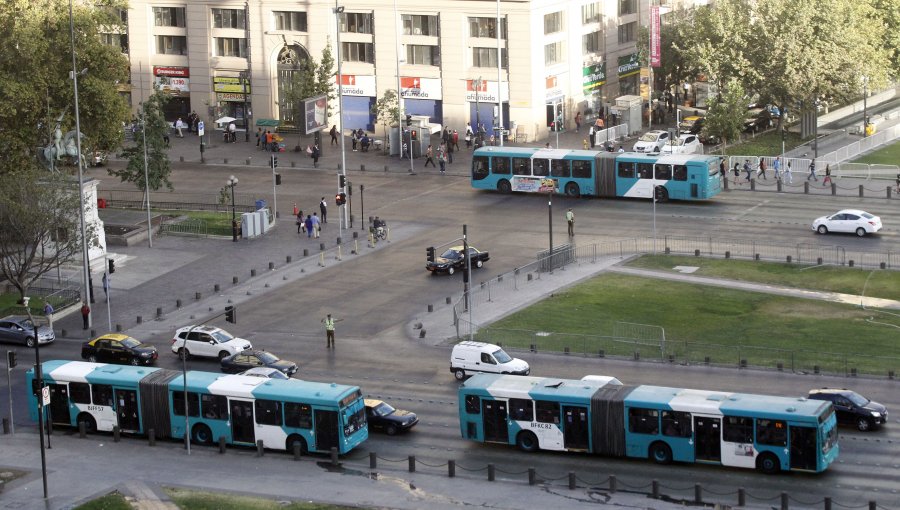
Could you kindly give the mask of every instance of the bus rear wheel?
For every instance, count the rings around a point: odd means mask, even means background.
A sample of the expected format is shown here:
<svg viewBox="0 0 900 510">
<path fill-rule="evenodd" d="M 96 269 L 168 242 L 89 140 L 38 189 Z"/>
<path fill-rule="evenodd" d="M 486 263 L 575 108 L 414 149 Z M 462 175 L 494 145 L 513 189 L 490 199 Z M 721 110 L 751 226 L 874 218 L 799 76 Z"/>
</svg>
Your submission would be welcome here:
<svg viewBox="0 0 900 510">
<path fill-rule="evenodd" d="M 656 186 L 654 189 L 654 196 L 657 202 L 667 202 L 669 198 L 667 189 L 663 186 Z"/>
<path fill-rule="evenodd" d="M 757 458 L 756 466 L 759 471 L 766 474 L 777 474 L 780 470 L 779 461 L 775 455 L 771 453 L 764 453 Z"/>
<path fill-rule="evenodd" d="M 191 436 L 194 443 L 204 445 L 211 445 L 213 441 L 212 435 L 211 431 L 207 425 L 203 424 L 198 424 L 193 427 Z"/>
<path fill-rule="evenodd" d="M 528 431 L 523 431 L 518 434 L 516 443 L 519 448 L 523 451 L 528 452 L 536 452 L 539 448 L 539 442 L 536 436 L 532 432 Z"/>
<path fill-rule="evenodd" d="M 672 452 L 670 447 L 665 442 L 655 442 L 650 447 L 650 458 L 658 464 L 665 465 L 671 463 L 672 459 Z"/>
<path fill-rule="evenodd" d="M 498 192 L 506 194 L 511 192 L 511 186 L 509 181 L 505 179 L 503 179 L 498 182 L 497 186 Z"/>
<path fill-rule="evenodd" d="M 286 443 L 286 451 L 293 453 L 294 451 L 295 445 L 298 445 L 300 450 L 300 454 L 305 454 L 309 453 L 307 445 L 305 440 L 299 435 L 293 434 L 287 438 Z"/>
<path fill-rule="evenodd" d="M 565 195 L 572 197 L 580 197 L 580 189 L 577 183 L 570 182 L 565 185 Z"/>
<path fill-rule="evenodd" d="M 84 424 L 84 428 L 85 432 L 89 434 L 96 432 L 97 428 L 96 422 L 92 415 L 85 413 L 81 413 L 77 418 L 76 423 L 80 430 L 82 422 Z"/>
</svg>

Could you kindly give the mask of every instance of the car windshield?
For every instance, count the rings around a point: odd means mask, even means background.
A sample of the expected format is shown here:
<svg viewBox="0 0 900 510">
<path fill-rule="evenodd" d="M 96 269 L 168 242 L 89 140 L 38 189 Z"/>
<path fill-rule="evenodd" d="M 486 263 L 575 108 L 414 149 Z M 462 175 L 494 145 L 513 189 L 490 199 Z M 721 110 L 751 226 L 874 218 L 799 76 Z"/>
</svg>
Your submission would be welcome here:
<svg viewBox="0 0 900 510">
<path fill-rule="evenodd" d="M 678 138 L 680 139 L 674 140 L 674 145 L 678 146 L 682 146 L 685 145 L 686 139 Z"/>
<path fill-rule="evenodd" d="M 453 249 L 449 249 L 442 254 L 441 257 L 450 260 L 456 260 L 460 258 L 461 258 L 461 254 Z"/>
<path fill-rule="evenodd" d="M 500 349 L 492 353 L 493 357 L 500 363 L 507 363 L 513 360 L 506 352 Z"/>
<path fill-rule="evenodd" d="M 258 357 L 263 363 L 270 364 L 277 362 L 279 358 L 271 353 L 265 352 L 258 353 Z"/>
<path fill-rule="evenodd" d="M 141 343 L 135 339 L 129 337 L 129 338 L 124 339 L 121 341 L 121 345 L 127 348 L 133 348 L 138 346 L 142 344 Z"/>
<path fill-rule="evenodd" d="M 377 406 L 373 410 L 373 412 L 376 416 L 383 417 L 389 416 L 395 412 L 395 408 L 386 403 L 382 402 Z"/>
<path fill-rule="evenodd" d="M 20 326 L 25 329 L 33 329 L 34 327 L 34 323 L 29 319 L 25 319 L 19 323 Z"/>
<path fill-rule="evenodd" d="M 654 133 L 649 133 L 649 132 L 642 135 L 639 139 L 639 141 L 650 142 L 657 141 L 658 137 L 658 134 Z"/>
<path fill-rule="evenodd" d="M 854 404 L 861 407 L 867 405 L 870 401 L 864 397 L 855 392 L 849 392 L 846 397 Z"/>
<path fill-rule="evenodd" d="M 227 333 L 221 330 L 211 332 L 211 336 L 215 339 L 216 342 L 221 343 L 226 343 L 232 340 L 234 337 Z"/>
</svg>

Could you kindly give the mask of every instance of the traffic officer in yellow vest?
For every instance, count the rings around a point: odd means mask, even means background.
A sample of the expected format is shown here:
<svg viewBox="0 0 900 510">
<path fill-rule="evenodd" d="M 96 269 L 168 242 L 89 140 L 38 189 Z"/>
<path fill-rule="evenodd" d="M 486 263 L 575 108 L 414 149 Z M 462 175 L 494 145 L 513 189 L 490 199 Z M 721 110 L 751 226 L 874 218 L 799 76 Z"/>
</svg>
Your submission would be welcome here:
<svg viewBox="0 0 900 510">
<path fill-rule="evenodd" d="M 335 338 L 334 333 L 335 327 L 335 323 L 339 322 L 344 319 L 333 319 L 331 314 L 327 314 L 327 317 L 320 322 L 324 323 L 326 332 L 326 348 L 333 348 Z"/>
</svg>

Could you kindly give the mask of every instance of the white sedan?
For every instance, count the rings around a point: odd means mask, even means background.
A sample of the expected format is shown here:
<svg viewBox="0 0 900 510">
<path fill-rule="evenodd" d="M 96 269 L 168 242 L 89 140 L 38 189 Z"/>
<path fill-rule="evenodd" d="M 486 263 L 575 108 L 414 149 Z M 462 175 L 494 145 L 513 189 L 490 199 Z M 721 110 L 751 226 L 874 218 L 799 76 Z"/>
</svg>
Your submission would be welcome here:
<svg viewBox="0 0 900 510">
<path fill-rule="evenodd" d="M 677 138 L 672 140 L 672 143 L 664 145 L 661 152 L 664 154 L 689 154 L 702 153 L 703 145 L 700 141 L 698 135 L 692 134 L 682 134 Z"/>
<path fill-rule="evenodd" d="M 880 218 L 862 210 L 846 209 L 831 215 L 818 218 L 812 223 L 812 229 L 820 234 L 825 234 L 832 232 L 854 233 L 861 238 L 867 234 L 878 232 L 882 227 L 882 223 Z"/>
</svg>

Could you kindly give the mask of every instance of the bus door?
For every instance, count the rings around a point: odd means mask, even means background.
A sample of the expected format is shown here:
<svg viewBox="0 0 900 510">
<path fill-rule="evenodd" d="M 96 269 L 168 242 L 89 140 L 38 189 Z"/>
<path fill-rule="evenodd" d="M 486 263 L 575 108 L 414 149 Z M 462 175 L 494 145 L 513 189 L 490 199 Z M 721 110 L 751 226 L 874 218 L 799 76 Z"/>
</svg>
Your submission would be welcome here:
<svg viewBox="0 0 900 510">
<path fill-rule="evenodd" d="M 54 424 L 70 426 L 72 425 L 69 406 L 68 386 L 65 384 L 45 384 L 49 387 L 50 397 L 50 405 L 49 403 L 50 416 L 49 420 Z"/>
<path fill-rule="evenodd" d="M 708 461 L 721 462 L 721 419 L 717 418 L 702 416 L 694 416 L 694 432 L 695 454 L 695 460 L 700 461 Z"/>
<path fill-rule="evenodd" d="M 115 388 L 114 392 L 116 407 L 117 423 L 120 430 L 125 431 L 136 432 L 140 431 L 139 408 L 137 402 L 137 394 L 136 390 L 128 390 Z"/>
<path fill-rule="evenodd" d="M 589 446 L 589 429 L 587 408 L 578 406 L 562 406 L 564 421 L 563 431 L 565 448 L 571 450 L 587 450 Z"/>
<path fill-rule="evenodd" d="M 488 400 L 484 399 L 482 402 L 482 410 L 484 434 L 484 442 L 492 442 L 509 443 L 509 437 L 507 419 L 507 401 Z"/>
<path fill-rule="evenodd" d="M 338 413 L 334 411 L 330 411 L 315 409 L 315 427 L 316 439 L 315 450 L 327 452 L 333 447 L 339 447 L 339 437 L 338 432 L 339 428 Z"/>
<path fill-rule="evenodd" d="M 253 403 L 248 401 L 230 400 L 232 439 L 233 442 L 255 444 L 255 436 L 253 412 Z"/>
<path fill-rule="evenodd" d="M 804 427 L 789 425 L 790 441 L 790 465 L 791 469 L 811 470 L 814 471 L 817 469 L 817 429 L 812 427 Z"/>
</svg>

